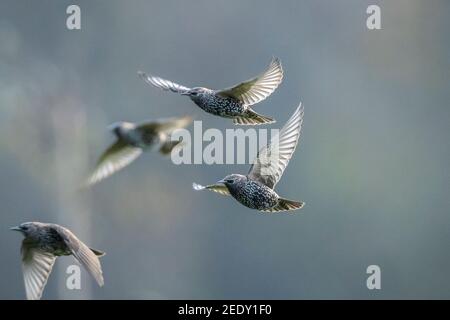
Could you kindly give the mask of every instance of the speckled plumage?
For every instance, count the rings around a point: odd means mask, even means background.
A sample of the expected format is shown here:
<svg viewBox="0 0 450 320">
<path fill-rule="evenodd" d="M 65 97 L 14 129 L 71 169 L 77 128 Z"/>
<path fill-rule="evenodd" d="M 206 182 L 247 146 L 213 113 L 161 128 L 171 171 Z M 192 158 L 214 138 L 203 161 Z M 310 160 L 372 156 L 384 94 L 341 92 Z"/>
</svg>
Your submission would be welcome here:
<svg viewBox="0 0 450 320">
<path fill-rule="evenodd" d="M 303 118 L 303 107 L 300 105 L 282 129 L 277 137 L 272 138 L 271 142 L 260 150 L 247 175 L 233 174 L 227 176 L 215 184 L 204 186 L 194 183 L 192 187 L 196 190 L 208 190 L 219 193 L 223 195 L 230 195 L 243 205 L 249 208 L 267 212 L 275 212 L 295 210 L 303 207 L 304 202 L 293 201 L 282 198 L 274 191 L 274 187 L 281 177 L 296 147 L 299 140 Z"/>
<path fill-rule="evenodd" d="M 160 89 L 186 95 L 198 106 L 205 111 L 216 116 L 233 119 L 235 124 L 248 125 L 252 125 L 265 124 L 275 122 L 273 119 L 259 114 L 252 110 L 251 106 L 267 98 L 278 87 L 282 80 L 283 76 L 283 72 L 280 60 L 276 58 L 272 59 L 268 68 L 258 76 L 229 88 L 221 90 L 214 90 L 202 87 L 189 88 L 171 81 L 139 71 L 138 74 L 145 82 Z"/>
<path fill-rule="evenodd" d="M 204 88 L 195 88 L 198 93 L 194 95 L 190 95 L 191 100 L 202 109 L 207 112 L 215 115 L 227 118 L 232 118 L 243 115 L 248 108 L 244 103 L 234 98 L 230 97 L 224 97 L 219 95 L 216 91 Z"/>
<path fill-rule="evenodd" d="M 231 175 L 223 179 L 231 195 L 238 201 L 245 206 L 254 209 L 263 211 L 271 208 L 277 205 L 279 197 L 275 191 L 261 183 L 250 179 L 246 176 L 240 175 Z M 233 181 L 231 183 L 227 181 Z"/>
</svg>

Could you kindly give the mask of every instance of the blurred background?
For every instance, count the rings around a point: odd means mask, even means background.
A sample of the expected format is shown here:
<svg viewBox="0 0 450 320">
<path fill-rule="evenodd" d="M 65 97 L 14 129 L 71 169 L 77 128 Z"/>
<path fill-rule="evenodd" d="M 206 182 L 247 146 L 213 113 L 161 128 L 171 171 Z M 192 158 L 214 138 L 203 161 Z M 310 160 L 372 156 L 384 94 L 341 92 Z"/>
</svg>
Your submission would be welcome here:
<svg viewBox="0 0 450 320">
<path fill-rule="evenodd" d="M 25 298 L 19 251 L 22 236 L 7 229 L 25 221 L 55 222 L 68 227 L 89 245 L 107 252 L 102 261 L 106 285 L 99 289 L 91 277 L 82 270 L 82 291 L 66 290 L 66 267 L 75 261 L 69 256 L 58 260 L 43 295 L 45 299 L 305 299 L 450 298 L 450 216 L 450 139 L 450 61 L 450 1 L 331 1 L 237 1 L 136 1 L 28 1 L 0 0 L 0 248 L 1 258 L 0 299 L 21 299 Z M 141 69 L 188 86 L 226 87 L 260 73 L 273 55 L 281 58 L 285 72 L 284 82 L 274 94 L 254 109 L 279 121 L 270 127 L 280 128 L 302 100 L 306 110 L 301 143 L 276 190 L 287 198 L 305 201 L 307 205 L 296 214 L 262 215 L 218 194 L 192 191 L 191 182 L 211 183 L 230 173 L 246 173 L 249 165 L 176 165 L 156 152 L 149 152 L 122 171 L 85 192 L 76 191 L 99 155 L 114 139 L 105 126 L 117 120 L 140 121 L 153 118 L 192 115 L 203 122 L 203 128 L 233 129 L 231 121 L 208 115 L 184 97 L 150 88 L 135 73 Z M 81 30 L 71 31 L 66 28 L 66 6 L 76 3 L 81 7 Z M 366 29 L 366 9 L 371 3 L 381 6 L 381 30 Z M 381 267 L 381 290 L 366 289 L 366 267 L 373 264 Z"/>
</svg>

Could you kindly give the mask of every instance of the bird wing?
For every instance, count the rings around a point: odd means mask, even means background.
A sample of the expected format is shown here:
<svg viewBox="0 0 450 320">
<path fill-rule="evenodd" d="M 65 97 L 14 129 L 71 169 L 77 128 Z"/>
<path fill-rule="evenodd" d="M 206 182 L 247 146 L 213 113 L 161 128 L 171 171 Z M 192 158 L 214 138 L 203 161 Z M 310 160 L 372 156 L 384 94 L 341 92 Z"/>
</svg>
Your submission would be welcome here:
<svg viewBox="0 0 450 320">
<path fill-rule="evenodd" d="M 218 91 L 217 94 L 227 97 L 231 97 L 241 101 L 246 105 L 253 105 L 267 98 L 278 87 L 282 80 L 283 76 L 282 64 L 278 58 L 273 58 L 271 61 L 267 70 L 256 77 L 241 83 L 233 87 Z"/>
<path fill-rule="evenodd" d="M 142 153 L 142 149 L 137 147 L 132 146 L 123 141 L 119 139 L 113 144 L 102 154 L 97 163 L 96 167 L 91 175 L 87 181 L 87 185 L 91 185 L 96 183 L 111 175 L 121 169 L 128 165 L 136 159 Z"/>
<path fill-rule="evenodd" d="M 204 186 L 201 185 L 196 183 L 193 183 L 193 189 L 198 191 L 201 190 L 208 190 L 224 195 L 230 195 L 230 193 L 228 189 L 225 185 L 220 184 L 216 184 Z"/>
<path fill-rule="evenodd" d="M 43 291 L 53 267 L 56 257 L 49 253 L 43 251 L 30 244 L 23 240 L 21 249 L 22 257 L 22 265 L 26 294 L 28 300 L 40 300 Z"/>
<path fill-rule="evenodd" d="M 187 127 L 192 121 L 192 117 L 188 116 L 176 118 L 169 118 L 143 123 L 138 126 L 137 129 L 143 131 L 143 133 L 160 133 L 160 132 L 168 134 L 177 129 Z"/>
<path fill-rule="evenodd" d="M 281 177 L 290 160 L 299 140 L 304 114 L 303 107 L 301 103 L 294 113 L 277 135 L 271 139 L 270 143 L 262 148 L 258 153 L 258 155 L 251 167 L 248 176 L 250 179 L 258 181 L 272 188 L 274 187 Z"/>
<path fill-rule="evenodd" d="M 57 229 L 56 229 L 73 255 L 86 269 L 95 279 L 99 286 L 103 286 L 104 282 L 100 261 L 96 254 L 87 246 L 80 240 L 69 230 L 59 225 Z"/>
<path fill-rule="evenodd" d="M 145 72 L 139 71 L 138 70 L 138 75 L 147 83 L 163 90 L 178 93 L 184 93 L 190 90 L 191 89 L 184 86 L 165 79 L 147 74 Z"/>
</svg>

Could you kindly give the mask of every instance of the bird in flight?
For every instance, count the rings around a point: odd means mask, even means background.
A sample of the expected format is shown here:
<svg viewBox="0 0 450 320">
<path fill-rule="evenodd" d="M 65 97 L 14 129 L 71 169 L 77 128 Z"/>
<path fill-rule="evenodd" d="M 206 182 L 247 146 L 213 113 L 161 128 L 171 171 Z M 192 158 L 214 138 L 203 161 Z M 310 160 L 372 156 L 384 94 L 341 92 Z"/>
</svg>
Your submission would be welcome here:
<svg viewBox="0 0 450 320">
<path fill-rule="evenodd" d="M 244 125 L 256 125 L 276 122 L 272 118 L 259 114 L 250 107 L 262 101 L 272 94 L 282 81 L 283 75 L 282 65 L 278 58 L 273 58 L 270 63 L 267 69 L 259 75 L 253 78 L 226 89 L 218 90 L 213 90 L 208 88 L 200 87 L 189 88 L 159 77 L 150 75 L 139 70 L 138 75 L 147 83 L 158 88 L 188 96 L 195 104 L 208 113 L 226 118 L 231 118 L 235 124 Z"/>
<path fill-rule="evenodd" d="M 87 180 L 86 185 L 92 185 L 102 180 L 128 165 L 140 156 L 146 150 L 155 145 L 160 144 L 159 152 L 165 155 L 170 154 L 175 147 L 179 146 L 183 141 L 170 141 L 170 134 L 177 129 L 187 127 L 192 121 L 192 117 L 184 116 L 186 117 L 164 119 L 138 124 L 127 122 L 116 122 L 108 127 L 115 135 L 117 139 L 100 157 L 93 172 Z"/>
<path fill-rule="evenodd" d="M 270 143 L 259 150 L 257 157 L 254 161 L 247 175 L 233 174 L 227 176 L 219 181 L 215 184 L 204 186 L 194 183 L 192 187 L 196 190 L 209 190 L 224 195 L 230 195 L 243 205 L 252 209 L 268 212 L 274 212 L 287 211 L 299 209 L 304 206 L 304 202 L 293 201 L 282 198 L 274 191 L 274 187 L 280 179 L 290 160 L 298 143 L 301 131 L 304 113 L 303 106 L 300 104 L 291 117 L 277 135 L 271 139 Z"/>
<path fill-rule="evenodd" d="M 68 229 L 59 225 L 55 224 L 36 222 L 26 222 L 10 229 L 21 232 L 25 237 L 21 245 L 22 265 L 27 300 L 39 300 L 42 294 L 57 257 L 73 255 L 77 261 L 81 263 L 94 278 L 99 286 L 103 286 L 104 282 L 100 261 L 98 257 L 102 257 L 105 253 L 88 247 L 80 240 Z"/>
</svg>

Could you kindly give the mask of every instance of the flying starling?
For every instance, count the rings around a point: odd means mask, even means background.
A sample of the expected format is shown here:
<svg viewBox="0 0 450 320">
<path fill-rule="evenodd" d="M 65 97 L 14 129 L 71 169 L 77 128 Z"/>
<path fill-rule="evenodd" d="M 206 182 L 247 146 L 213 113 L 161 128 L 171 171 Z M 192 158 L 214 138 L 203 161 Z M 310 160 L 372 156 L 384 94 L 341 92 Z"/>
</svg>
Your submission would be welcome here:
<svg viewBox="0 0 450 320">
<path fill-rule="evenodd" d="M 193 183 L 194 190 L 210 190 L 225 195 L 230 195 L 243 205 L 260 211 L 275 212 L 294 210 L 302 208 L 305 203 L 285 199 L 281 197 L 273 190 L 276 184 L 280 179 L 297 145 L 300 136 L 304 112 L 301 103 L 294 113 L 281 130 L 278 135 L 272 138 L 270 143 L 259 150 L 258 155 L 251 167 L 248 175 L 232 174 L 227 176 L 215 184 L 211 185 L 203 186 Z"/>
<path fill-rule="evenodd" d="M 16 227 L 11 228 L 11 230 L 20 231 L 25 237 L 21 245 L 22 264 L 27 300 L 39 300 L 41 297 L 51 271 L 57 257 L 72 255 L 81 263 L 94 278 L 99 286 L 103 286 L 104 281 L 100 262 L 98 258 L 104 255 L 105 253 L 88 247 L 81 241 L 68 229 L 55 224 L 36 222 L 25 222 Z"/>
<path fill-rule="evenodd" d="M 283 72 L 280 60 L 273 57 L 267 70 L 262 73 L 258 76 L 229 88 L 221 90 L 214 90 L 202 87 L 195 87 L 191 89 L 162 78 L 150 75 L 140 71 L 138 73 L 141 78 L 149 84 L 161 89 L 189 96 L 193 102 L 206 112 L 219 116 L 227 118 L 232 118 L 235 124 L 246 125 L 256 125 L 276 122 L 271 118 L 258 114 L 250 107 L 253 105 L 267 98 L 278 86 L 281 82 L 283 77 Z"/>
<path fill-rule="evenodd" d="M 165 155 L 170 154 L 173 149 L 181 144 L 183 141 L 172 141 L 169 139 L 170 135 L 174 130 L 185 127 L 192 122 L 192 117 L 186 117 L 176 118 L 164 119 L 138 124 L 127 122 L 118 122 L 108 126 L 115 135 L 117 139 L 100 157 L 93 172 L 87 181 L 86 185 L 92 185 L 120 170 L 132 162 L 146 150 L 155 145 L 160 145 L 159 152 Z"/>
</svg>

